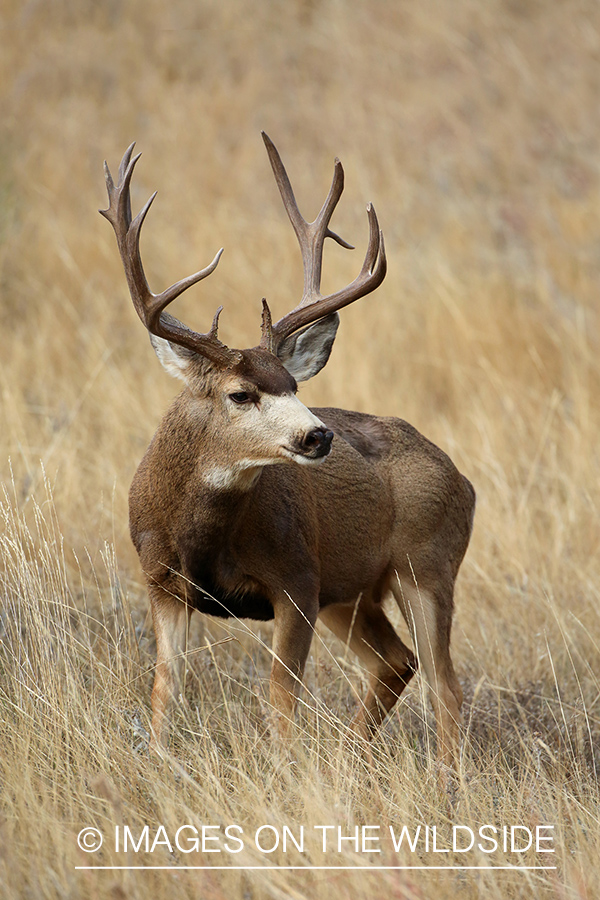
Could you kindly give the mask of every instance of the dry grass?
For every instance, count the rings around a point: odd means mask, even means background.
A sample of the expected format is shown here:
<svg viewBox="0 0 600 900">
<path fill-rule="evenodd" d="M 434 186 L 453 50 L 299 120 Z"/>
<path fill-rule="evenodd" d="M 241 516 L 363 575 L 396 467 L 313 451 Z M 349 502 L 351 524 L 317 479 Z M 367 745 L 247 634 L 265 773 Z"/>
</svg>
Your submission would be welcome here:
<svg viewBox="0 0 600 900">
<path fill-rule="evenodd" d="M 593 898 L 600 891 L 598 770 L 600 671 L 598 274 L 600 255 L 600 9 L 591 0 L 421 3 L 225 2 L 13 2 L 8 1 L 0 62 L 0 280 L 1 510 L 0 781 L 0 895 L 10 898 L 66 897 L 343 898 L 510 897 Z M 461 782 L 451 797 L 440 796 L 430 762 L 431 720 L 416 683 L 389 722 L 369 761 L 346 751 L 344 736 L 362 674 L 339 646 L 317 636 L 293 758 L 282 758 L 270 743 L 264 684 L 269 669 L 269 629 L 207 624 L 210 640 L 235 639 L 190 657 L 186 701 L 178 712 L 172 765 L 151 760 L 143 751 L 154 653 L 141 574 L 127 535 L 127 491 L 133 472 L 176 385 L 163 376 L 130 305 L 110 228 L 95 211 L 104 201 L 102 158 L 114 164 L 134 137 L 144 154 L 133 198 L 138 207 L 155 187 L 161 191 L 145 231 L 144 252 L 150 283 L 158 288 L 207 263 L 221 244 L 227 248 L 217 274 L 178 305 L 181 316 L 204 331 L 216 306 L 223 302 L 222 335 L 234 347 L 256 343 L 261 295 L 280 313 L 298 297 L 300 274 L 294 238 L 284 218 L 258 133 L 262 127 L 277 141 L 308 216 L 323 198 L 335 153 L 344 161 L 348 186 L 336 219 L 337 230 L 362 248 L 366 239 L 365 201 L 373 199 L 384 228 L 390 263 L 388 278 L 377 294 L 347 310 L 330 364 L 301 394 L 306 403 L 339 405 L 405 417 L 448 451 L 479 492 L 476 531 L 459 580 L 453 651 L 466 696 L 466 735 Z M 85 872 L 75 836 L 86 825 L 143 827 L 238 823 L 249 836 L 260 826 L 368 825 L 437 824 L 442 832 L 452 824 L 555 824 L 557 871 L 205 871 Z M 380 855 L 322 853 L 314 840 L 304 854 L 242 852 L 202 857 L 195 864 L 408 864 L 417 860 L 382 841 Z M 326 287 L 348 282 L 357 270 L 358 256 L 332 246 L 326 259 Z M 161 848 L 153 856 L 129 854 L 129 864 L 185 864 L 190 858 Z M 124 864 L 107 845 L 95 862 Z M 439 866 L 439 855 L 422 851 L 417 862 Z M 548 857 L 525 855 L 520 863 L 542 864 Z M 490 862 L 474 851 L 469 864 Z"/>
</svg>

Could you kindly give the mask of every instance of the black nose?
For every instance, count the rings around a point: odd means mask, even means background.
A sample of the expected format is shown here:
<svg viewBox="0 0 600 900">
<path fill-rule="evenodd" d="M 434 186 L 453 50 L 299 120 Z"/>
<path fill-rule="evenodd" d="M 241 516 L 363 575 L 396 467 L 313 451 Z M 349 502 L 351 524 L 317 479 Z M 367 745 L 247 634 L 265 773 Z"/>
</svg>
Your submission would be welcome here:
<svg viewBox="0 0 600 900">
<path fill-rule="evenodd" d="M 304 437 L 302 443 L 302 449 L 309 452 L 317 458 L 325 456 L 329 452 L 334 435 L 332 431 L 319 427 L 307 433 Z"/>
</svg>

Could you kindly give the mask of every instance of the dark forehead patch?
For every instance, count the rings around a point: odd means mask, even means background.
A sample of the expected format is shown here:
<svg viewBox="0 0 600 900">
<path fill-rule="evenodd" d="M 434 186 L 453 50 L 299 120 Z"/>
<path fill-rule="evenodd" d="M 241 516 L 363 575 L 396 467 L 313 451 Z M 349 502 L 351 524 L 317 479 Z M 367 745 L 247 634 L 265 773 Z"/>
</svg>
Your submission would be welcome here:
<svg viewBox="0 0 600 900">
<path fill-rule="evenodd" d="M 235 373 L 246 379 L 256 387 L 259 391 L 273 395 L 280 395 L 288 393 L 295 393 L 297 389 L 297 382 L 293 377 L 284 367 L 277 357 L 265 350 L 255 348 L 242 351 L 242 360 L 234 369 Z"/>
</svg>

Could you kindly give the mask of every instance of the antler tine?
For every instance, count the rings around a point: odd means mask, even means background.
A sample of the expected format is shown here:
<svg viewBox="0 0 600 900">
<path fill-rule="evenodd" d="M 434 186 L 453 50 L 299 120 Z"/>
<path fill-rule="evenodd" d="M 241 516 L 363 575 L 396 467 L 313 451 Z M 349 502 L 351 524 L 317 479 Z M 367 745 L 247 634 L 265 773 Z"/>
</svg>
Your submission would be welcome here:
<svg viewBox="0 0 600 900">
<path fill-rule="evenodd" d="M 364 262 L 360 272 L 353 282 L 342 289 L 307 306 L 300 305 L 283 317 L 272 327 L 273 345 L 276 349 L 284 339 L 301 328 L 342 309 L 346 306 L 375 290 L 384 280 L 387 270 L 387 262 L 383 234 L 379 228 L 374 208 L 370 205 L 368 210 L 370 229 L 370 238 Z"/>
<path fill-rule="evenodd" d="M 329 236 L 348 249 L 355 249 L 329 229 L 329 223 L 344 187 L 344 175 L 341 163 L 336 158 L 333 178 L 329 193 L 315 221 L 308 224 L 299 212 L 289 178 L 277 150 L 264 131 L 263 138 L 283 202 L 298 239 L 302 255 L 304 272 L 304 293 L 297 307 L 273 325 L 264 313 L 261 346 L 275 353 L 284 339 L 302 327 L 333 313 L 377 288 L 386 276 L 387 264 L 383 235 L 379 228 L 376 213 L 371 203 L 367 208 L 369 227 L 369 242 L 361 271 L 355 280 L 343 289 L 325 297 L 320 293 L 323 247 L 325 238 Z"/>
<path fill-rule="evenodd" d="M 133 141 L 124 154 L 119 166 L 118 175 L 118 180 L 119 184 L 123 184 L 130 162 L 132 153 L 136 144 Z M 128 225 L 129 223 L 130 225 L 132 217 L 130 197 L 130 192 L 128 188 L 125 192 L 125 214 Z M 130 179 L 133 172 L 133 168 L 135 165 L 141 154 L 137 154 L 129 177 Z M 105 162 L 106 170 L 108 168 Z"/>
<path fill-rule="evenodd" d="M 334 168 L 334 173 L 329 193 L 318 215 L 312 223 L 308 223 L 300 213 L 290 181 L 280 156 L 275 146 L 266 133 L 261 132 L 284 205 L 297 237 L 302 255 L 304 274 L 304 290 L 300 305 L 311 303 L 320 297 L 320 286 L 324 240 L 328 236 L 347 249 L 355 248 L 328 228 L 329 223 L 343 191 L 344 185 L 344 174 L 341 162 L 336 158 Z"/>
<path fill-rule="evenodd" d="M 161 315 L 166 306 L 187 289 L 212 273 L 217 266 L 223 250 L 219 251 L 207 267 L 175 283 L 160 294 L 154 294 L 150 289 L 144 272 L 139 245 L 141 228 L 151 205 L 157 195 L 155 191 L 133 221 L 131 215 L 130 184 L 134 169 L 141 154 L 131 157 L 135 144 L 131 144 L 123 156 L 119 167 L 118 182 L 116 187 L 106 161 L 104 165 L 109 202 L 109 208 L 98 211 L 110 221 L 114 229 L 127 280 L 134 306 L 140 318 L 150 333 L 195 351 L 219 367 L 231 367 L 242 359 L 238 351 L 232 351 L 217 339 L 217 325 L 218 313 L 209 332 L 204 334 L 193 331 L 170 315 Z"/>
</svg>

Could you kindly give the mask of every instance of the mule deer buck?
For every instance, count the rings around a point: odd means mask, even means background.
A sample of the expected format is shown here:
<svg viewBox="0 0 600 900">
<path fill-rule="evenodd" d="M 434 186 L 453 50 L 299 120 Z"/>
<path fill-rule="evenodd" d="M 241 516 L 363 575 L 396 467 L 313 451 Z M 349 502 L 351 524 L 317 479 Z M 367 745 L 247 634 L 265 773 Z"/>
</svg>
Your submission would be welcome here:
<svg viewBox="0 0 600 900">
<path fill-rule="evenodd" d="M 194 609 L 217 616 L 274 621 L 270 698 L 282 736 L 288 733 L 317 617 L 357 654 L 369 674 L 368 692 L 355 720 L 355 731 L 370 739 L 421 664 L 436 715 L 438 760 L 452 765 L 456 755 L 462 696 L 449 651 L 455 580 L 469 541 L 476 497 L 470 484 L 442 451 L 404 421 L 330 408 L 308 410 L 297 398 L 297 383 L 318 374 L 328 360 L 339 322 L 338 310 L 378 288 L 387 273 L 384 243 L 373 206 L 367 206 L 370 235 L 362 270 L 351 284 L 325 297 L 320 292 L 323 247 L 326 237 L 352 248 L 328 227 L 343 189 L 343 168 L 337 159 L 329 195 L 314 223 L 307 223 L 299 212 L 286 171 L 274 144 L 263 134 L 276 181 L 301 249 L 305 288 L 300 303 L 275 323 L 263 299 L 261 342 L 250 350 L 229 349 L 217 338 L 219 308 L 207 333 L 195 333 L 163 310 L 182 292 L 214 272 L 222 250 L 207 267 L 155 295 L 149 290 L 139 250 L 140 230 L 155 194 L 132 222 L 129 187 L 139 155 L 132 158 L 133 144 L 122 157 L 116 186 L 105 163 L 109 208 L 101 212 L 114 227 L 132 300 L 164 368 L 186 385 L 163 419 L 135 475 L 130 492 L 130 530 L 148 584 L 157 648 L 157 664 L 152 696 L 152 746 L 158 750 L 168 739 L 168 708 L 179 686 L 189 620 Z M 417 656 L 401 641 L 383 610 L 383 600 L 391 591 L 407 621 Z"/>
</svg>

